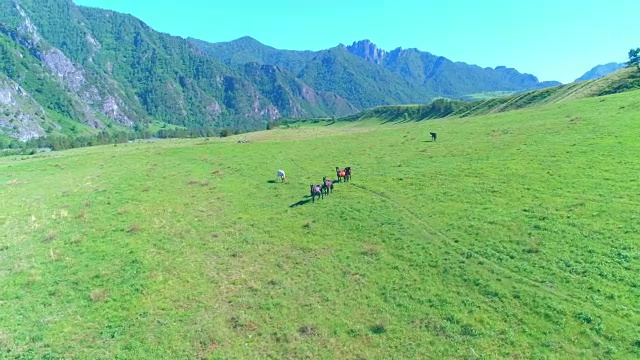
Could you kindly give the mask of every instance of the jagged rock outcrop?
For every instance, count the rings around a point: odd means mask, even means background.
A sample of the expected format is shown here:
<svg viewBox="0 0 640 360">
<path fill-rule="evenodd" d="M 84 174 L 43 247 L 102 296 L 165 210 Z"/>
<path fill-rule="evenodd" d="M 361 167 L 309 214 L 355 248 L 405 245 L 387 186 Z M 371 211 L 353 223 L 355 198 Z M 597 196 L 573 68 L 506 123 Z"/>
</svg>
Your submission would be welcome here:
<svg viewBox="0 0 640 360">
<path fill-rule="evenodd" d="M 353 44 L 347 47 L 348 51 L 366 60 L 374 63 L 379 65 L 383 63 L 384 58 L 388 53 L 384 50 L 378 48 L 376 44 L 368 40 L 359 41 L 353 42 Z"/>
</svg>

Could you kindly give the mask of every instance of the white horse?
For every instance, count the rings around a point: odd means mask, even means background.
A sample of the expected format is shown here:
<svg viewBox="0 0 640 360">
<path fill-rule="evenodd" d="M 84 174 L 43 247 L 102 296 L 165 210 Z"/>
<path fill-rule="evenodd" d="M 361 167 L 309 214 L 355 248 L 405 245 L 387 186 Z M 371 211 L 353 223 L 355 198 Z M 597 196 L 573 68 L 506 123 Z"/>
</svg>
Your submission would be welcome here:
<svg viewBox="0 0 640 360">
<path fill-rule="evenodd" d="M 283 170 L 278 170 L 277 175 L 282 182 L 285 182 L 286 178 L 285 173 Z"/>
</svg>

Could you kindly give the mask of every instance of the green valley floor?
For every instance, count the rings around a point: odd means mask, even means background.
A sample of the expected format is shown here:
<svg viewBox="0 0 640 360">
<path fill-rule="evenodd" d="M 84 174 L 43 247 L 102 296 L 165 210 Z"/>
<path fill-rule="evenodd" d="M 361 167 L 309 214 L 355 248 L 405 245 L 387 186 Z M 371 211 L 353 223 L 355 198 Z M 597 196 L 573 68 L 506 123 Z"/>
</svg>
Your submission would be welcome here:
<svg viewBox="0 0 640 360">
<path fill-rule="evenodd" d="M 132 359 L 256 359 L 260 358 L 365 359 L 576 359 L 599 358 L 627 359 L 640 357 L 640 181 L 640 91 L 484 116 L 381 125 L 371 121 L 285 128 L 220 139 L 173 140 L 95 147 L 0 160 L 0 359 Z M 309 199 L 309 185 L 334 176 L 336 166 L 354 169 L 350 183 L 336 183 L 334 193 L 314 203 Z M 287 172 L 287 183 L 275 182 L 278 168 Z M 429 131 L 438 132 L 438 142 L 430 142 Z"/>
</svg>

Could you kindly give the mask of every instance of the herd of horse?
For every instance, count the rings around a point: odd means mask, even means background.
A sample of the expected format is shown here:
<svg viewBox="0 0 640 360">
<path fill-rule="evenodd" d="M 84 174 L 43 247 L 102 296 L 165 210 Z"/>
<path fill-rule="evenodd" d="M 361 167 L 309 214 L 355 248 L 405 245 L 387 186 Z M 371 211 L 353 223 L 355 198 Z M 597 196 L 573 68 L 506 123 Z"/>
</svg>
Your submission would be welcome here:
<svg viewBox="0 0 640 360">
<path fill-rule="evenodd" d="M 331 192 L 333 192 L 334 185 L 333 181 L 323 177 L 321 184 L 316 185 L 310 184 L 310 191 L 312 199 L 312 202 L 315 202 L 315 198 L 319 197 L 322 199 Z M 351 168 L 347 167 L 343 169 L 336 167 L 337 182 L 348 182 L 351 178 Z"/>
<path fill-rule="evenodd" d="M 323 199 L 325 195 L 327 195 L 331 192 L 333 192 L 334 185 L 334 181 L 323 177 L 321 184 L 313 185 L 312 183 L 310 186 L 310 190 L 313 203 L 316 197 L 319 197 Z M 343 169 L 336 167 L 336 175 L 337 179 L 336 182 L 346 182 L 350 181 L 351 177 L 351 167 L 347 167 Z M 281 182 L 286 182 L 286 173 L 282 170 L 278 170 L 277 175 Z"/>
<path fill-rule="evenodd" d="M 312 199 L 312 202 L 315 202 L 315 198 L 319 197 L 322 199 L 331 192 L 333 192 L 334 185 L 334 181 L 330 180 L 325 177 L 323 177 L 321 184 L 310 184 L 310 191 Z M 347 167 L 343 169 L 336 167 L 336 174 L 337 178 L 336 182 L 346 182 L 350 181 L 351 177 L 351 168 Z M 286 177 L 283 170 L 278 170 L 277 175 L 282 182 L 286 182 Z M 430 132 L 431 139 L 434 143 L 437 138 L 437 134 L 434 132 Z"/>
</svg>

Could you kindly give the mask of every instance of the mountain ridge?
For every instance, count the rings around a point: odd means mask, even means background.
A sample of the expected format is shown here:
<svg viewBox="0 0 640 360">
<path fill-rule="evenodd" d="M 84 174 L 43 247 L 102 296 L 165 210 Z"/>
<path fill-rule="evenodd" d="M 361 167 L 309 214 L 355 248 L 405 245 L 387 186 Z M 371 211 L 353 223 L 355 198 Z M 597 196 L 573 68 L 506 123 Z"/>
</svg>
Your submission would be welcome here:
<svg viewBox="0 0 640 360">
<path fill-rule="evenodd" d="M 592 80 L 600 78 L 608 75 L 621 69 L 625 67 L 625 64 L 621 63 L 611 62 L 612 63 L 603 64 L 595 66 L 573 82 L 578 82 Z"/>
<path fill-rule="evenodd" d="M 560 82 L 541 82 L 533 75 L 520 73 L 516 69 L 500 66 L 493 68 L 484 68 L 458 61 L 454 62 L 443 56 L 438 56 L 414 48 L 408 49 L 397 48 L 389 51 L 380 48 L 369 39 L 355 41 L 350 45 L 340 44 L 332 48 L 316 51 L 280 50 L 262 43 L 250 37 L 242 37 L 228 42 L 209 43 L 205 41 L 188 38 L 194 45 L 210 56 L 230 65 L 240 65 L 247 59 L 264 64 L 279 65 L 320 90 L 336 92 L 360 108 L 401 103 L 424 103 L 438 97 L 449 97 L 463 100 L 473 93 L 499 91 L 524 91 L 560 85 Z M 364 72 L 376 82 L 390 84 L 394 88 L 391 92 L 398 95 L 386 94 L 364 80 L 354 84 L 362 89 L 371 88 L 363 94 L 350 94 L 346 88 L 353 85 L 339 82 L 326 83 L 326 76 L 338 76 L 345 72 Z M 308 69 L 324 67 L 324 76 L 310 76 Z M 351 56 L 340 55 L 339 50 L 343 50 Z M 363 96 L 368 97 L 371 101 L 362 101 Z M 354 81 L 353 77 L 344 81 Z"/>
</svg>

